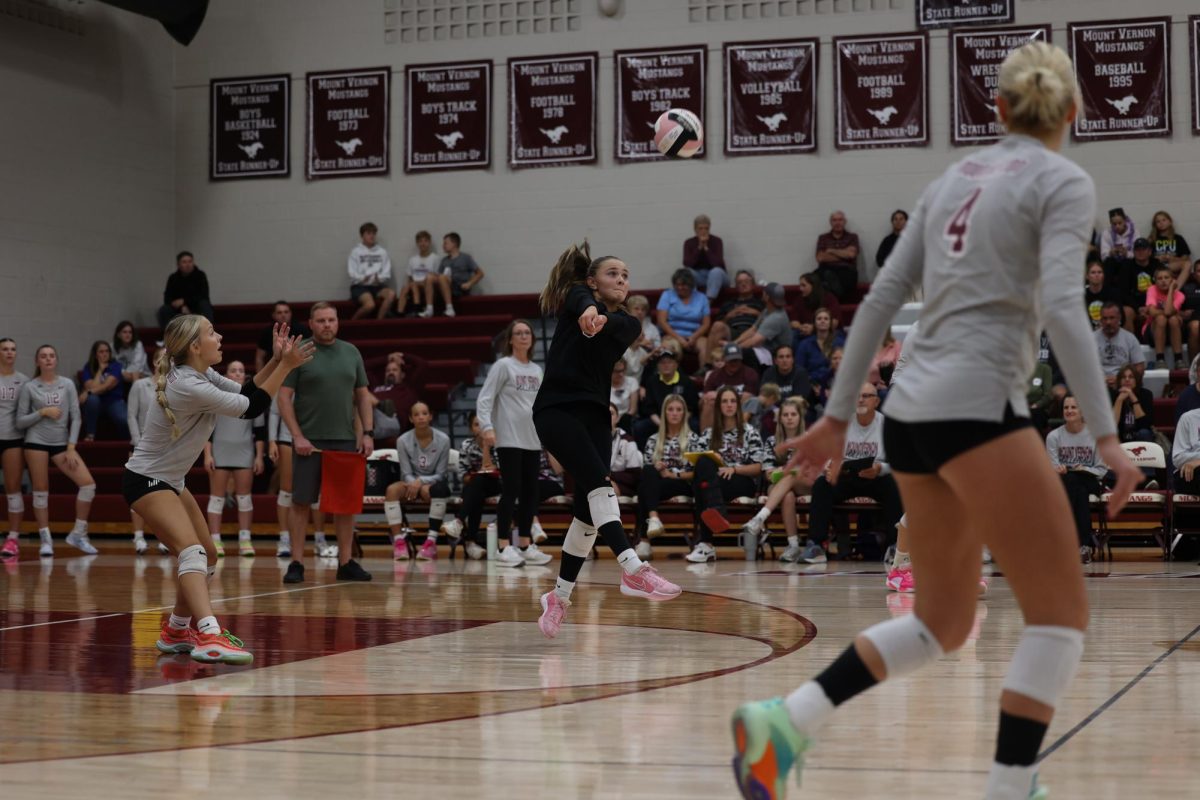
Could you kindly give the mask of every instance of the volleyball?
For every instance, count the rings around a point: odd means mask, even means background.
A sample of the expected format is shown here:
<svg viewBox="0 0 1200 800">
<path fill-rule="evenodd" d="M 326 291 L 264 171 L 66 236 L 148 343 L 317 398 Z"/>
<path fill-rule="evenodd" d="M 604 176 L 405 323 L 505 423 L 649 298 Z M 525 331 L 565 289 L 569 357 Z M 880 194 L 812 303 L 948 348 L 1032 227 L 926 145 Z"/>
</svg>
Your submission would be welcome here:
<svg viewBox="0 0 1200 800">
<path fill-rule="evenodd" d="M 690 158 L 698 152 L 703 145 L 703 130 L 701 122 L 697 115 L 689 110 L 674 108 L 662 113 L 654 124 L 655 133 L 654 142 L 660 153 L 669 158 Z"/>
</svg>

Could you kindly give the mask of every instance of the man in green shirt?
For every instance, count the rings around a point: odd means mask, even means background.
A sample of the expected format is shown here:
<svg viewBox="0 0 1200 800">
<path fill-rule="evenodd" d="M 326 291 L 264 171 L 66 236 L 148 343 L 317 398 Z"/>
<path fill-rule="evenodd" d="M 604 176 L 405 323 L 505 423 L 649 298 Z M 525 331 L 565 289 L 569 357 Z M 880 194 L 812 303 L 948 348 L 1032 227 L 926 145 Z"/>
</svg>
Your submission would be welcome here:
<svg viewBox="0 0 1200 800">
<path fill-rule="evenodd" d="M 294 557 L 283 579 L 283 583 L 298 583 L 304 580 L 304 566 L 298 559 L 303 558 L 310 508 L 319 499 L 321 483 L 321 455 L 316 450 L 360 452 L 369 456 L 373 449 L 372 406 L 364 364 L 360 353 L 354 345 L 337 339 L 338 321 L 336 308 L 325 302 L 318 302 L 311 307 L 309 325 L 316 348 L 313 359 L 289 374 L 278 394 L 279 413 L 293 435 L 293 494 L 290 527 Z M 372 577 L 352 559 L 353 515 L 334 514 L 333 518 L 339 549 L 338 580 L 368 581 Z M 355 432 L 356 413 L 362 430 Z"/>
</svg>

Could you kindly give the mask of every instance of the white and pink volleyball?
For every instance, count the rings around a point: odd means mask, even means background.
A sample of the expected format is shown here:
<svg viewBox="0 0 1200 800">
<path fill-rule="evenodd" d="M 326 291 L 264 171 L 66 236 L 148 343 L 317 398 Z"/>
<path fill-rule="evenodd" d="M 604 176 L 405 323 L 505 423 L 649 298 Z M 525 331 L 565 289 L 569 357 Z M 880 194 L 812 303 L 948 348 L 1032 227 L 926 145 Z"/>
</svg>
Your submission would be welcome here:
<svg viewBox="0 0 1200 800">
<path fill-rule="evenodd" d="M 654 125 L 655 131 L 654 142 L 661 154 L 669 158 L 690 158 L 698 152 L 703 145 L 703 130 L 701 122 L 697 115 L 689 110 L 676 108 L 670 109 L 659 116 Z"/>
</svg>

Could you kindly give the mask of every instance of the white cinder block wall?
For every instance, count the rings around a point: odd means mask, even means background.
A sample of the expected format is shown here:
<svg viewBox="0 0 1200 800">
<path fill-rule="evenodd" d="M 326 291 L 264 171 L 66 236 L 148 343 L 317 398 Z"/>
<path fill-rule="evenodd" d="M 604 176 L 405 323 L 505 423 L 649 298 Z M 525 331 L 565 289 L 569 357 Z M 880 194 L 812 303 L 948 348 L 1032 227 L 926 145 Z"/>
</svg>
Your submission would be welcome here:
<svg viewBox="0 0 1200 800">
<path fill-rule="evenodd" d="M 35 348 L 43 342 L 57 345 L 64 374 L 83 366 L 92 340 L 110 338 L 117 321 L 124 318 L 151 325 L 166 276 L 173 267 L 175 189 L 174 185 L 172 52 L 176 46 L 154 22 L 91 3 L 75 7 L 84 16 L 81 36 L 0 14 L 0 334 L 18 340 L 20 370 L 31 373 Z"/>
</svg>

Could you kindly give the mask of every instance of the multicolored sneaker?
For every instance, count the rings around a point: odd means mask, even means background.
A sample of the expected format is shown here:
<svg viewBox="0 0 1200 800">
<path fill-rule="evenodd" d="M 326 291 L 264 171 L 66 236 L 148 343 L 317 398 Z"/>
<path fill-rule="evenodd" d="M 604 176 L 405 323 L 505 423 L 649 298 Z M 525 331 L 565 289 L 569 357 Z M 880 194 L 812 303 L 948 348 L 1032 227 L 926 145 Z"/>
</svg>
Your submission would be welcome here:
<svg viewBox="0 0 1200 800">
<path fill-rule="evenodd" d="M 552 591 L 541 595 L 540 602 L 544 612 L 539 619 L 538 626 L 542 633 L 548 638 L 555 638 L 558 634 L 566 614 L 567 609 L 572 604 L 568 601 L 564 601 Z"/>
<path fill-rule="evenodd" d="M 212 537 L 216 554 L 218 558 L 223 558 L 225 555 L 225 550 L 220 535 L 216 535 Z"/>
<path fill-rule="evenodd" d="M 409 560 L 409 554 L 407 542 L 407 537 L 398 537 L 394 540 L 393 547 L 393 557 L 395 561 L 405 561 Z"/>
<path fill-rule="evenodd" d="M 417 554 L 417 560 L 432 561 L 437 560 L 438 551 L 436 541 L 432 539 L 426 539 L 424 543 Z"/>
<path fill-rule="evenodd" d="M 242 557 L 250 558 L 255 556 L 255 550 L 252 541 L 250 531 L 243 532 L 239 532 L 239 555 Z"/>
<path fill-rule="evenodd" d="M 219 634 L 196 633 L 196 647 L 191 652 L 191 656 L 194 660 L 205 663 L 250 664 L 253 660 L 253 654 L 246 650 L 243 642 L 226 629 Z"/>
<path fill-rule="evenodd" d="M 197 642 L 197 632 L 190 627 L 180 630 L 171 628 L 168 622 L 164 622 L 158 639 L 155 644 L 156 649 L 163 653 L 171 654 L 190 653 L 195 649 Z"/>
<path fill-rule="evenodd" d="M 681 592 L 681 587 L 665 579 L 650 564 L 645 564 L 633 574 L 622 573 L 620 593 L 630 596 L 644 598 L 653 601 L 664 601 L 673 599 L 679 596 Z"/>
<path fill-rule="evenodd" d="M 148 546 L 144 536 L 135 536 L 133 540 L 135 554 L 142 555 L 146 553 L 148 549 Z M 2 554 L 1 550 L 0 554 Z"/>
<path fill-rule="evenodd" d="M 0 550 L 0 559 L 14 559 L 19 557 L 19 543 L 17 539 L 13 538 L 6 538 Z"/>
<path fill-rule="evenodd" d="M 890 569 L 887 575 L 886 582 L 887 589 L 892 592 L 907 593 L 911 593 L 915 592 L 915 585 L 912 573 L 911 567 L 904 567 Z"/>
<path fill-rule="evenodd" d="M 777 698 L 744 704 L 735 711 L 732 718 L 732 729 L 736 753 L 732 765 L 739 790 L 746 800 L 781 800 L 785 798 L 788 772 L 794 768 L 799 786 L 804 762 L 803 754 L 811 745 L 811 740 L 796 730 L 792 724 L 782 698 Z"/>
</svg>

